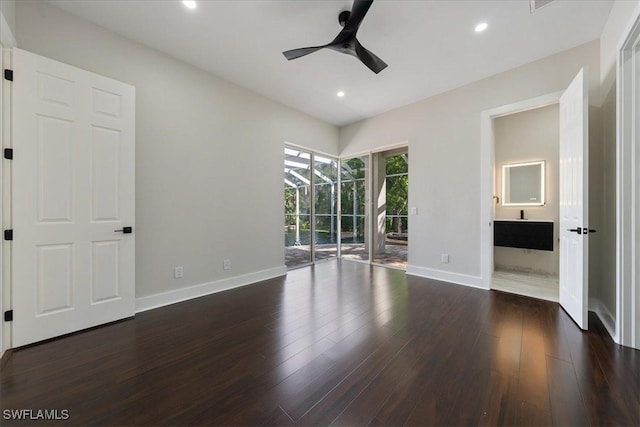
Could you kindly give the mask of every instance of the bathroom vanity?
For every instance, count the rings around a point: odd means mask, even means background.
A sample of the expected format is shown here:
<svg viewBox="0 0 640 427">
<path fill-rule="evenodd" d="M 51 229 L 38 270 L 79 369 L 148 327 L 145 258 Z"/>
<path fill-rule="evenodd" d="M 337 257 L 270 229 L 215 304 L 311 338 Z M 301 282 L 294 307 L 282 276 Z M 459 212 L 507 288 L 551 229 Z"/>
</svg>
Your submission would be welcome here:
<svg viewBox="0 0 640 427">
<path fill-rule="evenodd" d="M 554 247 L 553 234 L 554 236 L 554 222 L 550 220 L 524 220 L 515 219 L 513 220 L 494 220 L 494 246 L 552 251 Z"/>
</svg>

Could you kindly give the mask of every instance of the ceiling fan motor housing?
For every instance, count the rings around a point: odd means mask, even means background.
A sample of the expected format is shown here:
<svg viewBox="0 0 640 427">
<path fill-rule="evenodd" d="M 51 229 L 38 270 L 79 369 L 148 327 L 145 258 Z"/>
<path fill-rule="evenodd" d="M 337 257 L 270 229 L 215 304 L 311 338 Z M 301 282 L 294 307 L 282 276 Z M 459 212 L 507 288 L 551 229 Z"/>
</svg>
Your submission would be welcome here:
<svg viewBox="0 0 640 427">
<path fill-rule="evenodd" d="M 351 11 L 347 10 L 340 12 L 339 17 L 339 24 L 343 27 L 345 26 L 347 22 L 350 17 L 351 13 Z"/>
</svg>

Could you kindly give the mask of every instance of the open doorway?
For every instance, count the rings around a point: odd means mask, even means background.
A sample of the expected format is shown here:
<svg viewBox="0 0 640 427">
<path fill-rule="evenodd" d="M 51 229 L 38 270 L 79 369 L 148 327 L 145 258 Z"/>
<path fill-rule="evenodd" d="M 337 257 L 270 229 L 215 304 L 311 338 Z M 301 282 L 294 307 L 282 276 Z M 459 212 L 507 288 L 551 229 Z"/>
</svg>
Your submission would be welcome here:
<svg viewBox="0 0 640 427">
<path fill-rule="evenodd" d="M 495 196 L 494 215 L 494 240 L 493 257 L 494 267 L 491 284 L 494 289 L 558 302 L 559 286 L 559 104 L 554 104 L 495 118 L 493 122 L 494 136 L 494 192 Z"/>
<path fill-rule="evenodd" d="M 409 171 L 408 146 L 397 149 L 374 153 L 372 157 L 373 171 L 372 188 L 373 192 L 372 203 L 373 212 L 372 235 L 372 263 L 398 268 L 406 269 L 408 256 L 408 205 Z"/>
<path fill-rule="evenodd" d="M 559 284 L 558 301 L 580 329 L 588 329 L 588 318 L 589 276 L 598 272 L 589 268 L 589 257 L 596 259 L 600 253 L 597 234 L 590 251 L 591 237 L 597 230 L 590 225 L 590 201 L 596 207 L 602 196 L 596 193 L 590 195 L 589 176 L 598 167 L 590 168 L 589 145 L 589 80 L 588 70 L 582 67 L 564 91 L 484 111 L 481 118 L 481 163 L 482 179 L 481 183 L 482 203 L 481 228 L 482 246 L 482 279 L 484 287 L 493 289 L 494 244 L 502 238 L 495 215 L 496 191 L 495 186 L 495 118 L 559 103 L 559 171 L 558 175 L 559 215 L 558 227 L 559 245 Z M 524 239 L 525 248 L 541 249 L 535 245 L 538 235 L 535 229 L 527 222 L 523 212 L 517 220 L 511 220 L 511 231 L 503 234 L 514 240 Z M 598 217 L 596 213 L 593 223 L 597 224 Z M 599 159 L 594 156 L 596 166 Z M 544 182 L 544 174 L 539 181 Z"/>
<path fill-rule="evenodd" d="M 407 145 L 350 158 L 345 158 L 340 161 L 341 239 L 341 259 L 364 262 L 393 268 L 406 269 L 408 257 L 408 197 L 409 175 L 409 155 Z"/>
</svg>

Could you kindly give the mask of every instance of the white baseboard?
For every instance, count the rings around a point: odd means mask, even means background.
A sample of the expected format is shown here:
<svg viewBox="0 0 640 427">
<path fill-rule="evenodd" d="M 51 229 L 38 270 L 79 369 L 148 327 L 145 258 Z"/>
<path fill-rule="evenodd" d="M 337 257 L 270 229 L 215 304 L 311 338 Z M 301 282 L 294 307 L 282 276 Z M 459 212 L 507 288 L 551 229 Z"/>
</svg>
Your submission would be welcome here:
<svg viewBox="0 0 640 427">
<path fill-rule="evenodd" d="M 483 289 L 489 289 L 483 285 L 482 277 L 473 276 L 450 272 L 428 268 L 410 265 L 408 265 L 406 269 L 406 274 L 442 281 L 449 282 L 460 285 Z"/>
<path fill-rule="evenodd" d="M 593 311 L 599 318 L 607 330 L 612 339 L 615 341 L 615 316 L 613 316 L 605 304 L 600 300 L 596 298 L 589 298 L 589 311 Z"/>
<path fill-rule="evenodd" d="M 278 267 L 247 274 L 233 277 L 216 281 L 178 289 L 166 292 L 138 298 L 136 300 L 136 313 L 142 312 L 203 296 L 223 291 L 244 286 L 258 282 L 286 275 L 287 271 L 285 266 Z"/>
</svg>

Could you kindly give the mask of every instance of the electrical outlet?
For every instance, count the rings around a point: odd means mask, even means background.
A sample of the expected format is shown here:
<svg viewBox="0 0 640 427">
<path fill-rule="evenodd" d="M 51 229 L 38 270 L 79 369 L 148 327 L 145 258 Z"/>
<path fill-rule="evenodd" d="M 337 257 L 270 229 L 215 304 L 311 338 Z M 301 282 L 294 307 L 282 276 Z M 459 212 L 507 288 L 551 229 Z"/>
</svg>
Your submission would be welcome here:
<svg viewBox="0 0 640 427">
<path fill-rule="evenodd" d="M 225 270 L 229 270 L 231 267 L 231 263 L 229 259 L 225 259 L 224 261 L 223 259 L 223 269 Z"/>
<path fill-rule="evenodd" d="M 174 272 L 174 278 L 177 279 L 183 278 L 183 267 L 179 266 L 180 267 L 175 267 Z"/>
<path fill-rule="evenodd" d="M 450 263 L 449 262 L 449 254 L 442 254 L 441 257 L 441 263 L 446 264 Z"/>
</svg>

